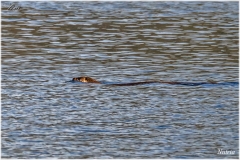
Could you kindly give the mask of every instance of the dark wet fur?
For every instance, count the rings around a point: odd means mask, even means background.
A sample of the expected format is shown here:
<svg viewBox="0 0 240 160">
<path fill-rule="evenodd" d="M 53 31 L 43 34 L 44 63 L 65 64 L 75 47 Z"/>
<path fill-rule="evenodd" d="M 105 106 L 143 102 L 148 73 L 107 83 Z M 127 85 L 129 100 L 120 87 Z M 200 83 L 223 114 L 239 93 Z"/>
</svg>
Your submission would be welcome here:
<svg viewBox="0 0 240 160">
<path fill-rule="evenodd" d="M 179 85 L 194 86 L 202 85 L 207 84 L 217 84 L 217 83 L 213 81 L 207 82 L 175 82 L 159 81 L 146 81 L 144 82 L 139 82 L 123 83 L 109 84 L 107 85 L 120 86 L 131 86 L 140 85 L 156 83 L 162 83 L 175 85 Z M 77 78 L 73 78 L 72 81 L 77 81 L 85 83 L 97 83 L 99 84 L 102 83 L 92 78 L 88 77 L 75 77 Z M 84 80 L 84 81 L 81 80 L 85 79 Z"/>
<path fill-rule="evenodd" d="M 73 81 L 77 81 L 85 83 L 101 83 L 92 78 L 88 77 L 76 77 L 71 80 Z M 88 82 L 86 82 L 80 81 L 83 79 L 86 81 Z"/>
</svg>

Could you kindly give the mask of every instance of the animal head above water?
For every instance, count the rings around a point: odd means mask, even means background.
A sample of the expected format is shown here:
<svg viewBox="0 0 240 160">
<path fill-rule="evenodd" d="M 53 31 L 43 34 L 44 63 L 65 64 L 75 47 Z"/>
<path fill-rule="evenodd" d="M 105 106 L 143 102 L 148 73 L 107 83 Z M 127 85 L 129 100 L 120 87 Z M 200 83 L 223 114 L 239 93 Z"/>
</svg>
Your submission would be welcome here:
<svg viewBox="0 0 240 160">
<path fill-rule="evenodd" d="M 101 83 L 96 80 L 90 77 L 75 77 L 77 78 L 73 78 L 72 81 L 77 81 L 85 83 Z"/>
</svg>

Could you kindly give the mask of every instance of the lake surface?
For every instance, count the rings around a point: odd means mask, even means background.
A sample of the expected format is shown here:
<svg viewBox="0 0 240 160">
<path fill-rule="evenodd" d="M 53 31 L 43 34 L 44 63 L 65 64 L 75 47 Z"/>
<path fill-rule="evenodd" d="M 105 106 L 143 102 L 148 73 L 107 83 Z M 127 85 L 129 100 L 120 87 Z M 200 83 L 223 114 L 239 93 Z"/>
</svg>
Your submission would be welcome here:
<svg viewBox="0 0 240 160">
<path fill-rule="evenodd" d="M 1 78 L 2 92 L 1 107 L 2 119 L 1 126 L 2 158 L 176 158 L 239 158 L 239 98 L 238 71 L 239 62 L 238 49 L 239 11 L 238 2 L 19 2 L 14 5 L 9 2 L 2 2 L 2 21 Z M 110 83 L 122 83 L 153 80 L 190 82 L 202 82 L 215 81 L 222 84 L 210 84 L 195 86 L 189 86 L 165 84 L 151 84 L 132 86 L 113 86 L 102 84 L 88 84 L 65 82 L 80 76 L 89 76 L 98 80 Z M 234 154 L 224 154 L 218 153 L 220 149 L 230 151 Z M 236 82 L 231 84 L 226 82 Z"/>
</svg>

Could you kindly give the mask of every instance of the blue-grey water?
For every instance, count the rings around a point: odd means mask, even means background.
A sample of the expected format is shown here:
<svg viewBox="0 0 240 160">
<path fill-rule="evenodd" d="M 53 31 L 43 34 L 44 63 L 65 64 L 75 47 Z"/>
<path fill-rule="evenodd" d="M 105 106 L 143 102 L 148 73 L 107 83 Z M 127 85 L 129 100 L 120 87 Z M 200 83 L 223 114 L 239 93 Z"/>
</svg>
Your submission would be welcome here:
<svg viewBox="0 0 240 160">
<path fill-rule="evenodd" d="M 239 90 L 238 79 L 239 11 L 238 2 L 85 2 L 55 2 L 2 2 L 2 14 L 1 83 L 2 87 L 1 94 L 1 154 L 2 158 L 175 158 L 239 158 Z M 133 86 L 114 86 L 103 84 L 86 84 L 65 82 L 80 76 L 89 76 L 101 81 L 112 83 L 122 83 L 152 80 L 192 82 L 210 82 L 214 81 L 221 84 L 208 84 L 196 86 L 191 86 L 164 84 L 149 84 Z M 231 151 L 231 154 L 221 154 L 219 150 Z"/>
</svg>

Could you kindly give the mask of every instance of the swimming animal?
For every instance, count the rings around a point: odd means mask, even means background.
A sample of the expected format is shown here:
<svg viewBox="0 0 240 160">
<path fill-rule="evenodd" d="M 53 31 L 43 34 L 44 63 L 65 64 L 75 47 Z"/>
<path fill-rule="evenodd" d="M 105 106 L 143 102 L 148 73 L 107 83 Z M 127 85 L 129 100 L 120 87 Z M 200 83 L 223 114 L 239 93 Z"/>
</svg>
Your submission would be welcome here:
<svg viewBox="0 0 240 160">
<path fill-rule="evenodd" d="M 179 85 L 196 86 L 206 84 L 215 84 L 217 83 L 213 81 L 205 82 L 176 82 L 160 81 L 144 81 L 142 82 L 138 82 L 124 83 L 120 83 L 110 84 L 108 85 L 121 86 L 130 86 L 139 85 L 155 83 L 163 83 L 170 84 L 175 85 L 173 84 Z M 102 84 L 102 83 L 90 77 L 76 77 L 72 79 L 72 82 L 77 81 L 85 83 L 91 83 Z"/>
<path fill-rule="evenodd" d="M 72 81 L 77 81 L 87 83 L 99 83 L 99 84 L 101 83 L 96 80 L 90 77 L 75 77 L 77 78 L 73 78 Z"/>
</svg>

